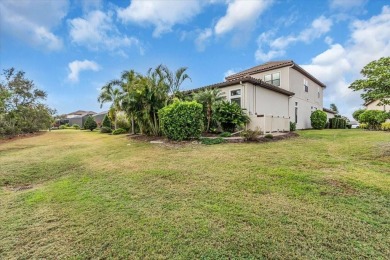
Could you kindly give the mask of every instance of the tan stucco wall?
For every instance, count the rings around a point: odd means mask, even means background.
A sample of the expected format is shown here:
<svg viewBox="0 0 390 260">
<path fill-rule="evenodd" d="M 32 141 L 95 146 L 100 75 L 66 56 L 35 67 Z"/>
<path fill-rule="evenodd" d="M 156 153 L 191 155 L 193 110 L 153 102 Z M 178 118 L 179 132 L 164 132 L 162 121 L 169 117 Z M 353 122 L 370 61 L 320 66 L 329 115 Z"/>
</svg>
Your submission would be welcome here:
<svg viewBox="0 0 390 260">
<path fill-rule="evenodd" d="M 366 108 L 368 110 L 378 110 L 390 112 L 390 105 L 385 105 L 379 106 L 377 105 L 381 102 L 378 100 L 375 101 L 367 105 Z"/>
<path fill-rule="evenodd" d="M 230 91 L 238 89 L 241 89 L 241 105 L 244 110 L 249 116 L 251 120 L 247 127 L 251 129 L 259 128 L 264 131 L 264 117 L 267 116 L 271 116 L 278 119 L 273 120 L 279 122 L 284 118 L 289 121 L 288 117 L 289 111 L 288 112 L 289 97 L 280 93 L 247 83 L 241 84 L 243 85 L 238 84 L 220 89 L 227 100 L 231 100 Z M 281 122 L 273 125 L 272 131 L 288 131 L 287 124 Z M 257 117 L 261 115 L 265 116 L 263 117 Z M 267 124 L 267 130 L 269 127 Z"/>
<path fill-rule="evenodd" d="M 296 94 L 291 98 L 289 108 L 290 116 L 293 122 L 295 119 L 295 103 L 298 102 L 298 116 L 297 129 L 306 129 L 311 128 L 310 116 L 313 111 L 323 109 L 323 88 L 299 72 L 294 69 L 290 68 L 289 75 L 290 82 L 289 86 L 291 91 Z M 304 84 L 303 82 L 305 78 L 308 82 L 308 92 L 305 92 Z M 318 91 L 320 95 L 318 96 Z"/>
<path fill-rule="evenodd" d="M 322 110 L 323 106 L 323 88 L 296 70 L 289 67 L 285 67 L 251 75 L 252 77 L 263 80 L 265 75 L 268 75 L 273 73 L 280 72 L 280 87 L 289 91 L 290 91 L 296 94 L 289 100 L 288 104 L 289 106 L 288 115 L 293 123 L 295 120 L 295 102 L 298 102 L 298 118 L 297 129 L 304 129 L 311 128 L 310 116 L 312 112 L 317 109 Z M 308 92 L 305 92 L 304 84 L 303 81 L 305 78 L 308 82 Z M 270 103 L 272 109 L 272 100 Z M 318 99 L 318 93 L 319 92 L 320 96 Z"/>
</svg>

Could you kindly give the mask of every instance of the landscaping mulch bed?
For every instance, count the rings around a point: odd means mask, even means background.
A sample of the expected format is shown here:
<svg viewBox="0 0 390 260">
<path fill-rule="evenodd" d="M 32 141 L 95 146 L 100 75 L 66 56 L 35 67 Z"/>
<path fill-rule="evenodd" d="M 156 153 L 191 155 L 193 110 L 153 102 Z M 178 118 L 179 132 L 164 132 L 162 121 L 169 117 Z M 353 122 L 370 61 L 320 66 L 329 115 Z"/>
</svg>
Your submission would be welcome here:
<svg viewBox="0 0 390 260">
<path fill-rule="evenodd" d="M 182 146 L 200 144 L 200 141 L 196 140 L 184 141 L 173 141 L 161 136 L 160 137 L 143 135 L 139 135 L 128 135 L 128 139 L 143 142 L 152 142 L 158 144 L 165 145 L 163 146 L 178 147 Z M 263 137 L 265 136 L 260 137 L 255 141 L 244 141 L 244 139 L 235 137 L 231 137 L 223 138 L 225 141 L 225 143 L 258 143 L 273 142 L 292 138 L 300 136 L 294 132 L 289 132 L 284 134 L 274 135 L 272 139 Z M 204 135 L 202 133 L 202 138 L 213 138 L 220 137 L 216 134 L 212 134 L 208 133 Z"/>
<path fill-rule="evenodd" d="M 45 131 L 39 131 L 41 132 L 30 133 L 22 134 L 11 136 L 0 137 L 0 144 L 5 143 L 16 140 L 28 138 L 45 134 L 47 132 Z"/>
</svg>

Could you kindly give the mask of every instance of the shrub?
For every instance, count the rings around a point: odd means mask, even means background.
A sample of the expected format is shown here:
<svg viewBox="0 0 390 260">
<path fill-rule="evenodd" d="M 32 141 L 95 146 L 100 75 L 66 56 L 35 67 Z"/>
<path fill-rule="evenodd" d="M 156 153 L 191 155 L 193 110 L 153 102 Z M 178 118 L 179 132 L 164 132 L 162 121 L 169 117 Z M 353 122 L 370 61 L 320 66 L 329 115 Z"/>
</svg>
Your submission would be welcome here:
<svg viewBox="0 0 390 260">
<path fill-rule="evenodd" d="M 269 139 L 273 139 L 274 136 L 271 134 L 267 134 L 263 137 Z"/>
<path fill-rule="evenodd" d="M 97 128 L 97 124 L 93 118 L 92 116 L 88 116 L 84 124 L 84 129 L 92 131 Z"/>
<path fill-rule="evenodd" d="M 202 144 L 209 145 L 211 145 L 223 143 L 226 141 L 223 138 L 219 137 L 217 138 L 201 138 L 200 140 Z"/>
<path fill-rule="evenodd" d="M 290 131 L 296 131 L 296 123 L 295 122 L 291 122 L 290 120 Z"/>
<path fill-rule="evenodd" d="M 386 131 L 390 131 L 390 122 L 385 122 L 381 124 L 381 130 Z"/>
<path fill-rule="evenodd" d="M 388 117 L 389 119 L 389 114 L 384 111 L 376 110 L 366 110 L 366 111 L 359 115 L 359 122 L 368 124 L 368 129 L 373 130 L 379 130 L 381 125 L 381 123 L 385 122 Z"/>
<path fill-rule="evenodd" d="M 216 120 L 216 121 L 220 123 L 224 131 L 233 132 L 239 126 L 241 126 L 250 121 L 249 117 L 244 113 L 240 106 L 236 103 L 231 103 L 227 101 L 222 101 L 216 106 L 214 115 Z"/>
<path fill-rule="evenodd" d="M 66 129 L 67 128 L 66 125 L 61 125 L 60 124 L 59 129 Z"/>
<path fill-rule="evenodd" d="M 368 124 L 364 123 L 360 123 L 359 128 L 362 129 L 368 129 Z"/>
<path fill-rule="evenodd" d="M 100 132 L 103 133 L 111 133 L 112 131 L 113 130 L 109 127 L 103 126 L 100 128 Z"/>
<path fill-rule="evenodd" d="M 354 111 L 352 115 L 355 120 L 359 121 L 359 116 L 367 110 L 364 109 L 359 109 L 355 111 Z"/>
<path fill-rule="evenodd" d="M 181 102 L 177 101 L 172 104 L 165 107 L 159 110 L 158 114 L 160 119 L 160 126 L 162 133 L 170 139 L 178 141 L 184 140 L 192 138 L 200 138 L 203 128 L 203 106 L 195 101 L 190 102 L 188 101 Z"/>
<path fill-rule="evenodd" d="M 76 129 L 80 129 L 80 126 L 78 124 L 74 124 L 73 123 L 72 128 Z"/>
<path fill-rule="evenodd" d="M 122 128 L 119 128 L 115 130 L 111 133 L 114 135 L 124 134 L 128 132 L 126 130 Z"/>
<path fill-rule="evenodd" d="M 66 128 L 70 127 L 69 123 L 67 123 L 66 122 L 65 127 L 68 127 Z"/>
<path fill-rule="evenodd" d="M 311 124 L 314 129 L 323 129 L 325 126 L 327 119 L 327 115 L 324 111 L 320 110 L 317 110 L 313 111 L 310 118 L 311 120 Z"/>
<path fill-rule="evenodd" d="M 105 127 L 112 129 L 111 128 L 111 122 L 107 114 L 106 114 L 103 119 L 102 121 L 102 125 L 100 126 Z"/>
<path fill-rule="evenodd" d="M 117 129 L 121 128 L 126 130 L 127 132 L 130 131 L 131 125 L 129 119 L 126 114 L 121 113 L 117 113 L 116 118 L 116 125 Z"/>
<path fill-rule="evenodd" d="M 329 119 L 329 128 L 332 129 L 345 129 L 347 124 L 346 120 L 344 118 L 338 117 L 333 118 Z"/>
<path fill-rule="evenodd" d="M 254 130 L 249 129 L 241 132 L 240 136 L 244 138 L 245 141 L 255 141 L 257 140 L 259 135 L 261 135 L 261 132 L 259 128 L 257 128 Z"/>
<path fill-rule="evenodd" d="M 230 137 L 233 135 L 229 132 L 224 132 L 220 134 L 219 133 L 219 137 Z"/>
</svg>

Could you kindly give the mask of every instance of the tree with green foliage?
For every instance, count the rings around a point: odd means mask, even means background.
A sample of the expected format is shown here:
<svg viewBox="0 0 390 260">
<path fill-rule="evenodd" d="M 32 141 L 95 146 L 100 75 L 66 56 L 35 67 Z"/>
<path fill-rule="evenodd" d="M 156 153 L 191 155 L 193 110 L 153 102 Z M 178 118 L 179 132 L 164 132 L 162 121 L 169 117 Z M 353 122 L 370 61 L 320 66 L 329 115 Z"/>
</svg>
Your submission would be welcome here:
<svg viewBox="0 0 390 260">
<path fill-rule="evenodd" d="M 216 105 L 214 115 L 216 121 L 220 123 L 223 130 L 223 131 L 234 132 L 237 127 L 242 126 L 247 123 L 249 123 L 250 119 L 248 116 L 241 108 L 237 103 L 231 103 L 227 101 L 222 101 Z"/>
<path fill-rule="evenodd" d="M 203 128 L 203 106 L 195 101 L 190 102 L 186 101 L 182 102 L 181 101 L 177 101 L 159 110 L 160 125 L 163 134 L 167 136 L 170 139 L 178 141 L 185 140 L 193 138 L 200 138 Z"/>
<path fill-rule="evenodd" d="M 355 91 L 363 90 L 361 96 L 366 103 L 373 100 L 380 100 L 380 104 L 390 104 L 390 57 L 383 57 L 378 60 L 373 61 L 369 63 L 361 70 L 361 74 L 366 78 L 364 79 L 360 79 L 353 82 L 349 87 L 351 89 Z"/>
<path fill-rule="evenodd" d="M 352 115 L 355 120 L 358 121 L 359 121 L 359 116 L 367 110 L 365 109 L 359 109 L 355 111 L 354 111 Z"/>
<path fill-rule="evenodd" d="M 102 125 L 100 126 L 105 127 L 111 128 L 111 122 L 108 116 L 109 115 L 105 115 L 102 121 Z"/>
<path fill-rule="evenodd" d="M 327 115 L 324 111 L 320 110 L 316 110 L 314 111 L 313 111 L 310 118 L 311 120 L 311 124 L 314 129 L 324 129 L 327 119 Z"/>
<path fill-rule="evenodd" d="M 330 109 L 338 114 L 339 112 L 337 106 L 333 103 L 330 104 Z"/>
<path fill-rule="evenodd" d="M 360 114 L 359 118 L 359 122 L 361 123 L 365 123 L 368 125 L 368 129 L 373 130 L 379 130 L 382 123 L 386 121 L 386 119 L 390 118 L 390 113 L 384 112 L 386 111 L 374 110 L 367 110 Z"/>
<path fill-rule="evenodd" d="M 84 124 L 84 129 L 88 129 L 88 130 L 92 131 L 97 128 L 97 124 L 93 118 L 92 116 L 88 116 Z"/>
<path fill-rule="evenodd" d="M 207 119 L 206 132 L 209 132 L 211 123 L 212 122 L 214 106 L 220 102 L 224 99 L 220 90 L 216 88 L 210 89 L 212 88 L 208 88 L 194 94 L 194 99 L 198 102 L 203 105 L 203 107 L 205 114 L 205 118 Z"/>
<path fill-rule="evenodd" d="M 13 135 L 21 133 L 28 133 L 50 128 L 55 110 L 51 109 L 41 102 L 47 98 L 46 92 L 36 88 L 34 82 L 25 77 L 25 72 L 21 71 L 17 71 L 13 68 L 5 70 L 2 75 L 4 77 L 0 83 L 0 135 Z"/>
</svg>

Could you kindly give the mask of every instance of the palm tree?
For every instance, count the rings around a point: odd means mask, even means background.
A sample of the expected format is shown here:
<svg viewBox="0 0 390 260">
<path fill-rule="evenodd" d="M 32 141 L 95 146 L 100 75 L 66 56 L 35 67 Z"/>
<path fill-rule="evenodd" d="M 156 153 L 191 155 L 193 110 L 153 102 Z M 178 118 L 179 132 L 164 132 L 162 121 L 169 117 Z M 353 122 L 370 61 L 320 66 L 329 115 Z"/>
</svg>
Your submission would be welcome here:
<svg viewBox="0 0 390 260">
<path fill-rule="evenodd" d="M 188 79 L 192 81 L 188 74 L 186 72 L 188 68 L 186 67 L 181 67 L 177 69 L 174 73 L 168 69 L 169 68 L 163 65 L 161 65 L 157 68 L 160 68 L 165 75 L 165 79 L 169 87 L 169 91 L 172 96 L 172 99 L 177 96 L 180 91 L 180 87 L 185 80 Z"/>
<path fill-rule="evenodd" d="M 213 106 L 224 99 L 220 90 L 216 88 L 210 89 L 212 88 L 208 88 L 200 92 L 194 94 L 194 99 L 203 105 L 203 106 L 206 111 L 207 126 L 206 131 L 208 132 L 210 129 L 211 119 L 212 121 Z"/>
<path fill-rule="evenodd" d="M 115 130 L 117 128 L 116 113 L 120 111 L 121 109 L 121 99 L 122 93 L 120 89 L 116 88 L 114 88 L 115 85 L 119 85 L 117 80 L 113 80 L 108 83 L 101 88 L 101 91 L 98 97 L 98 102 L 100 103 L 100 107 L 102 107 L 104 103 L 112 102 L 112 104 L 110 108 L 111 113 L 109 113 L 112 121 L 114 121 L 114 126 Z"/>
</svg>

